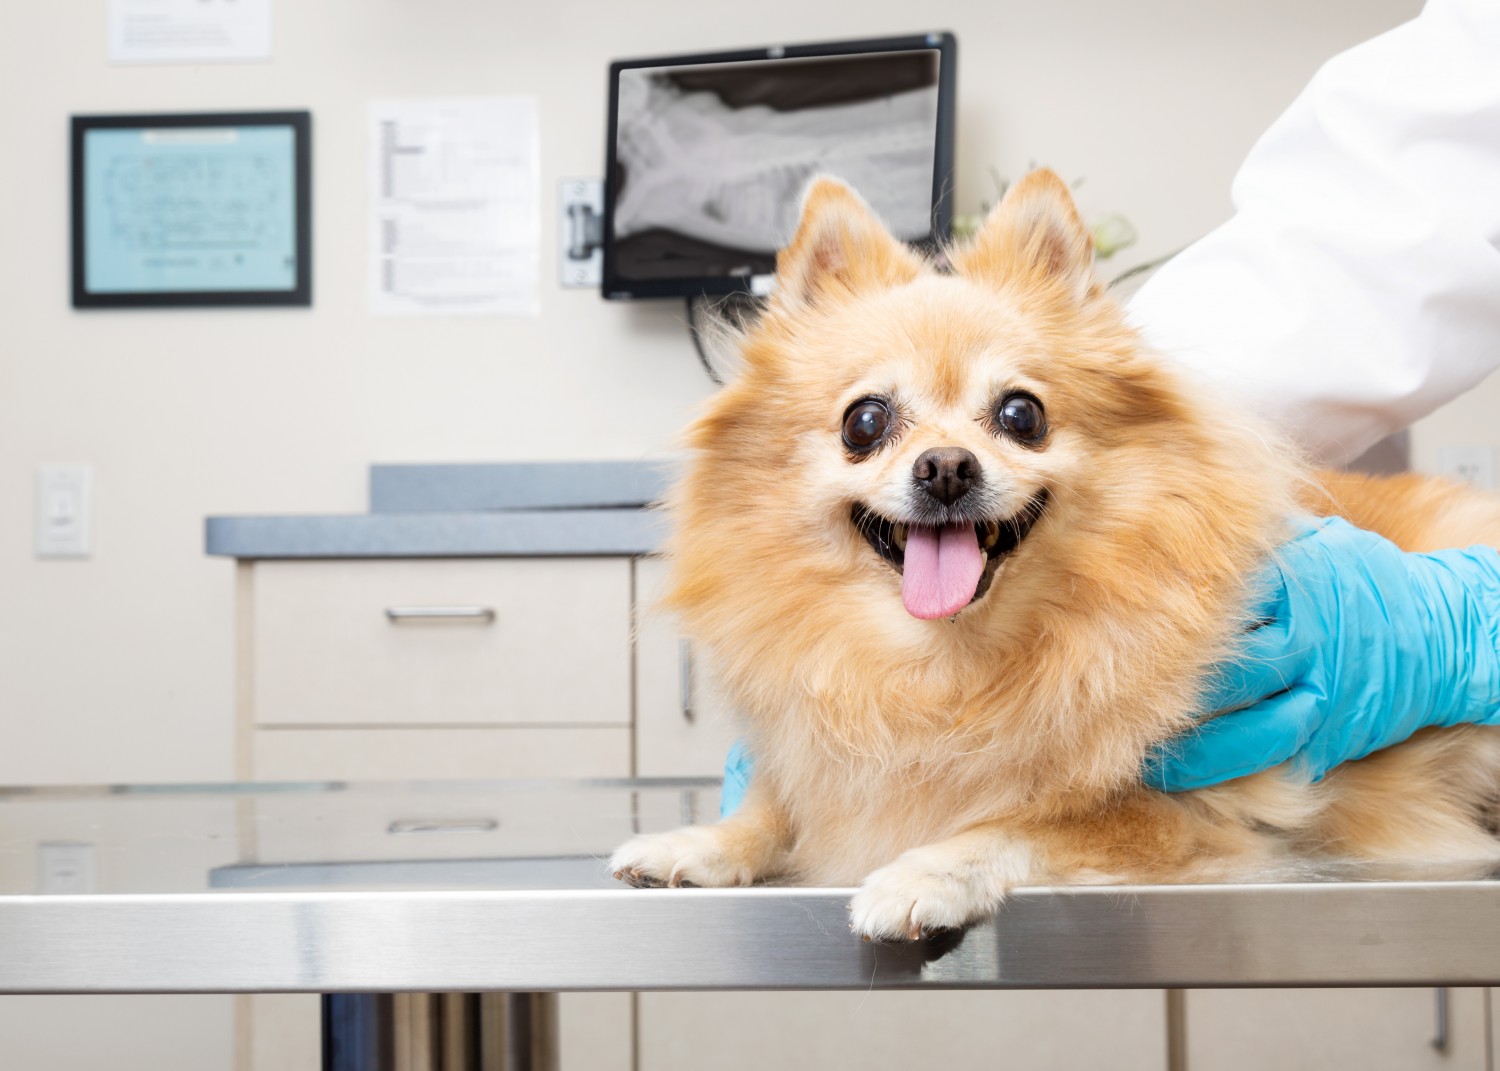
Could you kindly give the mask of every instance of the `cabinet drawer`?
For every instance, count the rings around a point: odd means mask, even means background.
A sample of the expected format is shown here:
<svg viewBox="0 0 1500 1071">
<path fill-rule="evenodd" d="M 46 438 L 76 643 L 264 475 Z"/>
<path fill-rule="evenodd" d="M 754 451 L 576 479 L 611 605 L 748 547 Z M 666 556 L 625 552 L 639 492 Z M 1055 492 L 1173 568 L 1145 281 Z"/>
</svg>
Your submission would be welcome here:
<svg viewBox="0 0 1500 1071">
<path fill-rule="evenodd" d="M 396 727 L 368 729 L 260 728 L 252 736 L 253 776 L 261 781 L 511 779 L 548 778 L 617 778 L 630 776 L 630 730 L 624 726 L 569 729 L 538 729 L 514 727 L 430 729 Z"/>
<path fill-rule="evenodd" d="M 522 724 L 628 724 L 630 717 L 630 563 L 627 559 L 574 559 L 260 562 L 253 569 L 252 702 L 257 725 Z"/>
<path fill-rule="evenodd" d="M 1188 1066 L 1197 1071 L 1237 1071 L 1269 1068 L 1304 1071 L 1346 1067 L 1370 1071 L 1422 1071 L 1478 1071 L 1490 1067 L 1486 992 L 1481 989 L 1453 988 L 1448 991 L 1446 1048 L 1440 1049 L 1433 1044 L 1440 1031 L 1436 990 L 1429 988 L 1402 989 L 1340 989 L 1190 990 L 1185 997 Z"/>
<path fill-rule="evenodd" d="M 638 603 L 636 697 L 636 771 L 638 776 L 721 776 L 729 744 L 739 735 L 736 714 L 716 682 L 710 666 L 682 638 L 672 618 L 655 610 L 665 583 L 666 563 L 655 558 L 636 560 L 636 583 Z"/>
<path fill-rule="evenodd" d="M 387 861 L 480 861 L 591 858 L 597 862 L 596 878 L 612 888 L 603 860 L 636 830 L 626 792 L 543 782 L 521 785 L 457 782 L 413 787 L 409 784 L 365 785 L 347 793 L 308 794 L 293 791 L 256 797 L 244 838 L 254 864 L 336 864 Z M 523 880 L 526 874 L 497 872 L 480 880 L 504 883 Z M 453 874 L 440 874 L 434 881 L 455 881 Z"/>
<path fill-rule="evenodd" d="M 1165 1002 L 1160 991 L 955 992 L 735 992 L 652 992 L 639 994 L 639 1066 L 654 1071 L 765 1071 L 821 1071 L 828 1068 L 916 1069 L 1009 1067 L 1046 1071 L 1104 1067 L 1116 1071 L 1158 1071 L 1166 1066 Z"/>
</svg>

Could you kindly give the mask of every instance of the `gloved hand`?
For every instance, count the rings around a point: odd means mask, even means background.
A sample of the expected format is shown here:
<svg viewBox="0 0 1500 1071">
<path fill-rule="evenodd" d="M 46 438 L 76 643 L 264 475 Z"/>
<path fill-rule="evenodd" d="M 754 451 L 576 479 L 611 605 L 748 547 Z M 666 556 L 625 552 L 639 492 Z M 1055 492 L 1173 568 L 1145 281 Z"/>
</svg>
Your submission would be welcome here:
<svg viewBox="0 0 1500 1071">
<path fill-rule="evenodd" d="M 742 740 L 736 740 L 731 747 L 725 759 L 724 782 L 721 797 L 720 818 L 726 818 L 733 814 L 742 803 L 753 768 L 753 760 Z"/>
<path fill-rule="evenodd" d="M 1291 760 L 1315 781 L 1339 764 L 1405 740 L 1421 728 L 1469 723 L 1500 724 L 1500 555 L 1487 546 L 1422 554 L 1404 552 L 1383 538 L 1336 518 L 1312 521 L 1281 549 L 1266 574 L 1268 596 L 1258 617 L 1268 623 L 1249 634 L 1242 656 L 1221 667 L 1204 705 L 1211 711 L 1231 711 L 1166 744 L 1146 762 L 1145 783 L 1167 791 L 1184 791 L 1251 774 Z"/>
</svg>

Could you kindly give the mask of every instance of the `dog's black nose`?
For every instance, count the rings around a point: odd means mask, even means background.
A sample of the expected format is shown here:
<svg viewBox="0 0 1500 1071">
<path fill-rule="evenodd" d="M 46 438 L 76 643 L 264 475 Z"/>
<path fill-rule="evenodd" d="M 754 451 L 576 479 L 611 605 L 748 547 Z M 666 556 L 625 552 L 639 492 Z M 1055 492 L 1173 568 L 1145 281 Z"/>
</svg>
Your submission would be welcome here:
<svg viewBox="0 0 1500 1071">
<path fill-rule="evenodd" d="M 983 481 L 979 461 L 969 450 L 956 447 L 931 448 L 919 456 L 913 467 L 913 476 L 918 485 L 942 505 L 951 505 Z"/>
</svg>

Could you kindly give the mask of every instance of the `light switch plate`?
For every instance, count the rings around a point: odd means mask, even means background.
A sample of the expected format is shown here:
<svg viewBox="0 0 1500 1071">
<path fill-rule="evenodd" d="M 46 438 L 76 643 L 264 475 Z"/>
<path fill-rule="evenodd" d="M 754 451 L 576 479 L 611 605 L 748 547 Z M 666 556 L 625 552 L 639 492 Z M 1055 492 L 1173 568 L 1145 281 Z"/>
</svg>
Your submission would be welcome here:
<svg viewBox="0 0 1500 1071">
<path fill-rule="evenodd" d="M 561 285 L 570 288 L 598 288 L 602 282 L 602 219 L 603 197 L 602 181 L 597 179 L 563 179 L 559 186 L 559 211 L 560 227 L 559 272 Z"/>
<path fill-rule="evenodd" d="M 35 516 L 35 555 L 39 558 L 88 558 L 91 552 L 92 506 L 92 467 L 84 465 L 41 465 L 37 469 Z"/>
<path fill-rule="evenodd" d="M 1441 474 L 1465 481 L 1478 488 L 1491 489 L 1495 486 L 1494 477 L 1494 447 L 1487 445 L 1471 444 L 1440 447 L 1439 453 L 1439 470 Z"/>
<path fill-rule="evenodd" d="M 40 842 L 38 846 L 38 893 L 45 895 L 82 895 L 96 892 L 97 882 L 95 845 L 84 842 Z"/>
</svg>

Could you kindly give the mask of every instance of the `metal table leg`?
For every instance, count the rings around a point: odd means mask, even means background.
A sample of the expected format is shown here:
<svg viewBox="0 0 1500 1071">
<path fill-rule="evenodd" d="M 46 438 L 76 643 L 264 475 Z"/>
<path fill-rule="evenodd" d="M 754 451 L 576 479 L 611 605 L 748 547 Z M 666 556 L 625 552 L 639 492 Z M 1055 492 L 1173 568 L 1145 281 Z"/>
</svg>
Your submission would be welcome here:
<svg viewBox="0 0 1500 1071">
<path fill-rule="evenodd" d="M 481 1047 L 482 1061 L 477 1065 L 478 1071 L 557 1071 L 559 1064 L 557 995 L 553 993 L 488 993 L 479 996 Z"/>
<path fill-rule="evenodd" d="M 443 994 L 326 994 L 323 998 L 323 1071 L 557 1071 L 557 995 L 550 993 L 447 993 Z"/>
<path fill-rule="evenodd" d="M 394 996 L 389 994 L 325 994 L 322 999 L 322 1064 L 324 1071 L 394 1071 L 393 1020 Z"/>
</svg>

